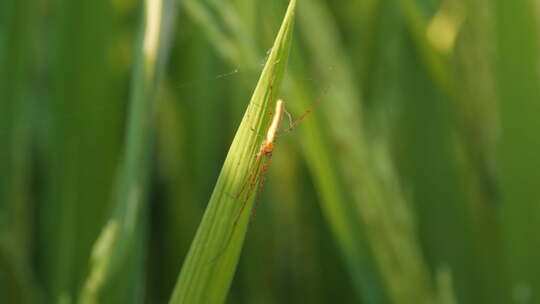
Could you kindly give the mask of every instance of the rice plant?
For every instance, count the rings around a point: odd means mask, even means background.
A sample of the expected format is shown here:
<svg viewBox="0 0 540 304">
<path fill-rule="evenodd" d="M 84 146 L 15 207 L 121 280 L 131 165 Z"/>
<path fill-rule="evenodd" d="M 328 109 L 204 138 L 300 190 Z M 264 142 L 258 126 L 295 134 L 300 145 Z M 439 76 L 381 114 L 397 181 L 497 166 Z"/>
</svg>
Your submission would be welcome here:
<svg viewBox="0 0 540 304">
<path fill-rule="evenodd" d="M 540 6 L 537 1 L 479 0 L 254 1 L 248 0 L 117 0 L 113 1 L 19 0 L 0 3 L 0 303 L 370 303 L 375 304 L 540 303 L 539 239 L 536 235 L 539 210 L 538 112 L 540 96 Z"/>
</svg>

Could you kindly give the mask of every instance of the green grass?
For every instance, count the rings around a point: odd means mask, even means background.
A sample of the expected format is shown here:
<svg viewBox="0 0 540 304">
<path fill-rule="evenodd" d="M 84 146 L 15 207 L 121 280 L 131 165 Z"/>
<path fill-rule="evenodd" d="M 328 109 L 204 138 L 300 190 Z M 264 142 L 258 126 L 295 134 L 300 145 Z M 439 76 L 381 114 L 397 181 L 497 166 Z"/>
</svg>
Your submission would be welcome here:
<svg viewBox="0 0 540 304">
<path fill-rule="evenodd" d="M 538 215 L 538 127 L 540 15 L 536 1 L 477 0 L 261 1 L 172 0 L 114 1 L 21 0 L 0 2 L 0 302 L 5 303 L 441 303 L 538 303 Z M 319 99 L 317 107 L 294 131 L 279 136 L 263 191 L 253 190 L 236 229 L 232 225 L 245 198 L 232 199 L 245 182 L 267 128 L 276 98 L 283 98 L 292 117 L 297 118 Z M 261 199 L 253 222 L 248 225 L 255 194 Z"/>
</svg>

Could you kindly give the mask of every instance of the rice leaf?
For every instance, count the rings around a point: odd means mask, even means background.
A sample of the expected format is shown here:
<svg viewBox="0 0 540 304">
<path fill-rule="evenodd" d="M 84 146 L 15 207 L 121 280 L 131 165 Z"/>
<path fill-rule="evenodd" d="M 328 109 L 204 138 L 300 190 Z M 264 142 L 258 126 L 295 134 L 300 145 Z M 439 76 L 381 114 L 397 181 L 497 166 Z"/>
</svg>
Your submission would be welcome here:
<svg viewBox="0 0 540 304">
<path fill-rule="evenodd" d="M 223 303 L 225 299 L 237 265 L 240 252 L 247 229 L 248 221 L 250 217 L 251 203 L 240 216 L 235 231 L 231 231 L 242 201 L 234 199 L 231 195 L 238 193 L 254 160 L 253 154 L 258 150 L 260 142 L 258 134 L 265 130 L 268 122 L 268 113 L 274 103 L 273 96 L 279 88 L 286 67 L 291 39 L 296 1 L 292 0 L 289 5 L 286 15 L 242 121 L 233 141 L 203 218 L 184 263 L 169 303 L 173 304 L 184 303 Z"/>
<path fill-rule="evenodd" d="M 136 49 L 137 53 L 133 75 L 125 147 L 114 205 L 114 209 L 109 222 L 114 224 L 115 228 L 104 229 L 105 236 L 108 231 L 114 230 L 114 244 L 101 255 L 98 262 L 95 257 L 91 257 L 92 267 L 89 278 L 85 281 L 91 283 L 98 274 L 100 283 L 90 288 L 87 284 L 80 299 L 84 303 L 93 299 L 101 303 L 140 303 L 145 299 L 141 294 L 143 249 L 146 219 L 146 195 L 148 171 L 153 137 L 152 131 L 154 102 L 156 102 L 156 93 L 164 71 L 174 27 L 177 0 L 146 0 L 144 4 L 139 39 Z M 92 297 L 86 296 L 89 289 Z"/>
</svg>

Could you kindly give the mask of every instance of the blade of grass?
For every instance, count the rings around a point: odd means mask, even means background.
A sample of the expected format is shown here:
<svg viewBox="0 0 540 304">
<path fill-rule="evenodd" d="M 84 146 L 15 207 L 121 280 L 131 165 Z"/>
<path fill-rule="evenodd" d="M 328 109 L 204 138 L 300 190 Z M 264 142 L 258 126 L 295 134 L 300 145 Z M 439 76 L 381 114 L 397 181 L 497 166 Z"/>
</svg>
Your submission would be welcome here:
<svg viewBox="0 0 540 304">
<path fill-rule="evenodd" d="M 176 0 L 145 0 L 143 8 L 141 26 L 136 51 L 135 67 L 133 75 L 124 154 L 115 201 L 115 207 L 110 221 L 117 224 L 116 240 L 114 247 L 103 259 L 111 259 L 102 271 L 105 278 L 101 290 L 92 290 L 92 296 L 105 303 L 139 303 L 145 299 L 140 293 L 144 289 L 140 286 L 142 278 L 143 251 L 146 217 L 146 201 L 147 181 L 152 142 L 153 108 L 156 101 L 156 93 L 163 74 L 172 37 L 176 12 Z M 93 268 L 102 267 L 103 263 L 93 263 Z M 94 268 L 89 274 L 99 271 Z M 82 296 L 80 301 L 87 300 Z"/>
<path fill-rule="evenodd" d="M 359 91 L 354 84 L 352 74 L 347 63 L 347 57 L 342 50 L 338 32 L 321 1 L 306 2 L 299 20 L 300 26 L 313 57 L 314 67 L 324 82 L 333 84 L 327 95 L 333 100 L 332 104 L 322 104 L 327 120 L 331 122 L 329 130 L 332 137 L 339 146 L 334 156 L 354 200 L 369 242 L 379 269 L 385 282 L 390 299 L 395 303 L 435 303 L 432 283 L 417 240 L 414 220 L 406 203 L 393 166 L 386 143 L 374 141 L 365 134 Z"/>
<path fill-rule="evenodd" d="M 226 296 L 235 271 L 247 227 L 251 205 L 243 212 L 236 227 L 237 231 L 229 239 L 233 222 L 238 213 L 240 201 L 230 198 L 231 193 L 236 193 L 241 186 L 246 176 L 248 169 L 254 160 L 253 155 L 258 150 L 260 141 L 257 134 L 265 130 L 268 114 L 268 107 L 272 105 L 272 89 L 275 93 L 279 88 L 286 67 L 291 39 L 296 1 L 291 0 L 281 27 L 246 112 L 234 139 L 211 197 L 206 211 L 180 273 L 176 286 L 169 303 L 173 304 L 184 303 L 194 304 L 199 303 L 223 303 Z"/>
</svg>

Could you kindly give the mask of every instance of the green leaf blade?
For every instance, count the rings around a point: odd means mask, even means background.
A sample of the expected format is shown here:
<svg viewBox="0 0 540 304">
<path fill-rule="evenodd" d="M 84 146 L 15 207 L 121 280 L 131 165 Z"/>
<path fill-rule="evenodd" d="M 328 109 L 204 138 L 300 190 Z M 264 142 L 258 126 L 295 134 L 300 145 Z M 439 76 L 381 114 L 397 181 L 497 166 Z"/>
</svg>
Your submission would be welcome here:
<svg viewBox="0 0 540 304">
<path fill-rule="evenodd" d="M 291 0 L 283 22 L 246 112 L 234 139 L 211 197 L 206 211 L 185 261 L 169 303 L 173 304 L 184 303 L 223 303 L 225 299 L 235 272 L 250 216 L 252 197 L 246 197 L 248 205 L 239 217 L 237 225 L 232 225 L 238 215 L 243 199 L 235 199 L 230 197 L 238 192 L 244 182 L 248 171 L 255 159 L 253 155 L 257 152 L 260 142 L 257 134 L 264 132 L 268 119 L 267 113 L 274 103 L 272 96 L 280 86 L 287 63 L 291 39 L 296 1 Z"/>
</svg>

